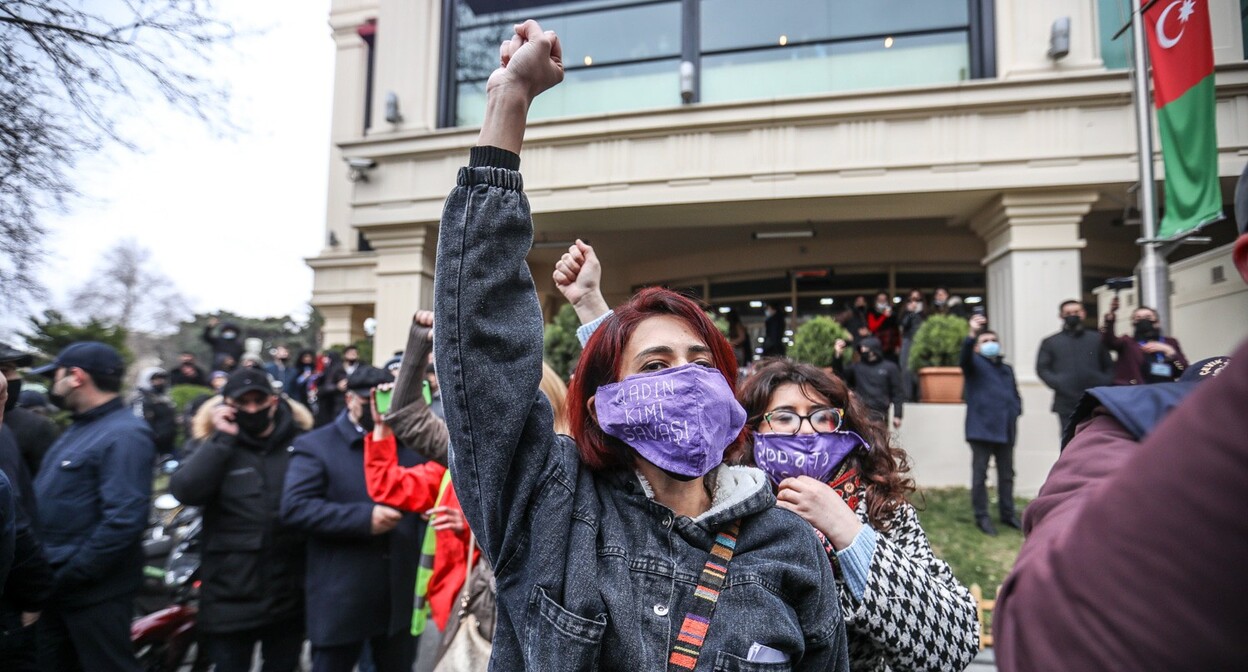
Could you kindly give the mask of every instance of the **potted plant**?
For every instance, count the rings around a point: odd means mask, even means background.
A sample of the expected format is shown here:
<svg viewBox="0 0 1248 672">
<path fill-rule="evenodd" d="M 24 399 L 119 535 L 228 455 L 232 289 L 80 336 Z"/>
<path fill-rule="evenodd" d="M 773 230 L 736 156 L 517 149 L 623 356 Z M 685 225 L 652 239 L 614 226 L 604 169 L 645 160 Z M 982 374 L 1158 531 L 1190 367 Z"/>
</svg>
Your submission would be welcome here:
<svg viewBox="0 0 1248 672">
<path fill-rule="evenodd" d="M 964 319 L 953 315 L 935 315 L 928 317 L 915 335 L 910 351 L 909 368 L 918 372 L 922 402 L 931 403 L 962 403 L 963 380 L 958 361 L 962 345 L 969 332 L 968 322 Z"/>
<path fill-rule="evenodd" d="M 818 366 L 831 374 L 834 360 L 836 359 L 835 345 L 838 340 L 851 341 L 852 337 L 844 327 L 829 317 L 821 316 L 808 320 L 797 329 L 793 337 L 793 345 L 788 350 L 788 356 L 794 360 Z M 847 363 L 852 354 L 852 348 L 846 348 L 842 355 L 843 361 Z"/>
</svg>

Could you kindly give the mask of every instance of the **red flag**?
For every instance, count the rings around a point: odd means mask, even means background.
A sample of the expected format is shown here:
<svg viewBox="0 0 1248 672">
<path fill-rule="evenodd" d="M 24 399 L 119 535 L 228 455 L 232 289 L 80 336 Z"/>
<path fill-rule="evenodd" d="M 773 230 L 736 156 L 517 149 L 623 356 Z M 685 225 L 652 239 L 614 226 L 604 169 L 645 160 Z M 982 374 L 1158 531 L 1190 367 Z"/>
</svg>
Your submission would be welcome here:
<svg viewBox="0 0 1248 672">
<path fill-rule="evenodd" d="M 1146 25 L 1153 76 L 1155 106 L 1159 109 L 1180 97 L 1203 79 L 1213 73 L 1214 66 L 1208 0 L 1159 0 L 1144 15 Z"/>
</svg>

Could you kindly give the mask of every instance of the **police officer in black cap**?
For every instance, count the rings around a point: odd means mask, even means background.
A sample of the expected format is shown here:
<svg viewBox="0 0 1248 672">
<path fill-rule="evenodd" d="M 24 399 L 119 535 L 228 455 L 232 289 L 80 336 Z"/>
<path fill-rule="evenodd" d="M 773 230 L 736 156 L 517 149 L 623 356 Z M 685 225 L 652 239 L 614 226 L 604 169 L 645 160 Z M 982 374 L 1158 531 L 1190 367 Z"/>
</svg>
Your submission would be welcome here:
<svg viewBox="0 0 1248 672">
<path fill-rule="evenodd" d="M 5 404 L 3 425 L 12 431 L 28 471 L 32 477 L 38 472 L 43 456 L 56 438 L 58 433 L 55 424 L 45 417 L 21 405 L 23 378 L 17 369 L 30 366 L 32 362 L 32 354 L 15 349 L 4 343 L 0 343 L 0 372 L 8 382 L 8 399 Z M 32 390 L 27 392 L 36 393 Z"/>
<path fill-rule="evenodd" d="M 312 645 L 313 670 L 328 672 L 348 672 L 357 664 L 366 641 L 377 672 L 410 672 L 417 651 L 411 629 L 414 589 L 424 523 L 418 515 L 405 515 L 391 507 L 373 503 L 368 493 L 364 471 L 364 442 L 374 423 L 370 404 L 372 389 L 395 380 L 387 371 L 360 364 L 347 379 L 346 409 L 331 423 L 305 435 L 295 443 L 282 504 L 282 520 L 309 533 L 307 589 L 308 635 Z M 398 463 L 406 467 L 425 462 L 406 446 L 398 445 Z"/>
<path fill-rule="evenodd" d="M 303 640 L 303 615 L 304 535 L 280 525 L 279 510 L 282 488 L 289 461 L 292 442 L 304 430 L 290 404 L 274 392 L 271 377 L 261 369 L 243 367 L 232 374 L 222 389 L 223 402 L 211 411 L 214 431 L 187 459 L 170 479 L 170 492 L 183 503 L 204 507 L 202 582 L 200 608 L 197 625 L 207 651 L 218 672 L 244 672 L 250 669 L 256 644 L 260 642 L 266 671 L 286 672 L 297 668 Z"/>
<path fill-rule="evenodd" d="M 125 406 L 119 396 L 125 365 L 119 353 L 104 343 L 87 341 L 72 344 L 61 351 L 54 362 L 31 373 L 51 376 L 50 397 L 54 404 L 73 413 L 73 424 L 51 445 L 34 485 L 38 503 L 39 527 L 48 560 L 54 571 L 54 593 L 37 626 L 39 665 L 45 671 L 86 669 L 139 671 L 129 636 L 133 598 L 142 584 L 143 553 L 140 541 L 148 519 L 155 451 L 150 429 Z"/>
</svg>

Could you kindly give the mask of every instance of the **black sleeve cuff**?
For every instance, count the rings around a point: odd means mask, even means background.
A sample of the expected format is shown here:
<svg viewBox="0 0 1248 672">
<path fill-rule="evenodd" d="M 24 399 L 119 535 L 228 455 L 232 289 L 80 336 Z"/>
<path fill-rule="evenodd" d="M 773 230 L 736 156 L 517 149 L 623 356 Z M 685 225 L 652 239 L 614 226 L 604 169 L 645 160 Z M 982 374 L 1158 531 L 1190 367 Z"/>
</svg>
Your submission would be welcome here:
<svg viewBox="0 0 1248 672">
<path fill-rule="evenodd" d="M 518 171 L 520 166 L 520 156 L 507 150 L 491 146 L 474 146 L 470 152 L 469 167 L 492 167 Z"/>
</svg>

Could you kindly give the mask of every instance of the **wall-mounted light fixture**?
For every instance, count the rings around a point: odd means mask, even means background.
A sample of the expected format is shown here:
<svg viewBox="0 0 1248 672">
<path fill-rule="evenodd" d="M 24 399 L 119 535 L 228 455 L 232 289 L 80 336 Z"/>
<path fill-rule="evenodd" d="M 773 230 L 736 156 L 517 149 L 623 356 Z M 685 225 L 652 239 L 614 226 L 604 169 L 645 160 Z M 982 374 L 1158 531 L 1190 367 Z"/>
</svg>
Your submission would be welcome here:
<svg viewBox="0 0 1248 672">
<path fill-rule="evenodd" d="M 756 240 L 791 239 L 813 238 L 816 233 L 812 230 L 796 230 L 794 231 L 760 231 L 752 233 L 752 237 Z"/>
</svg>

